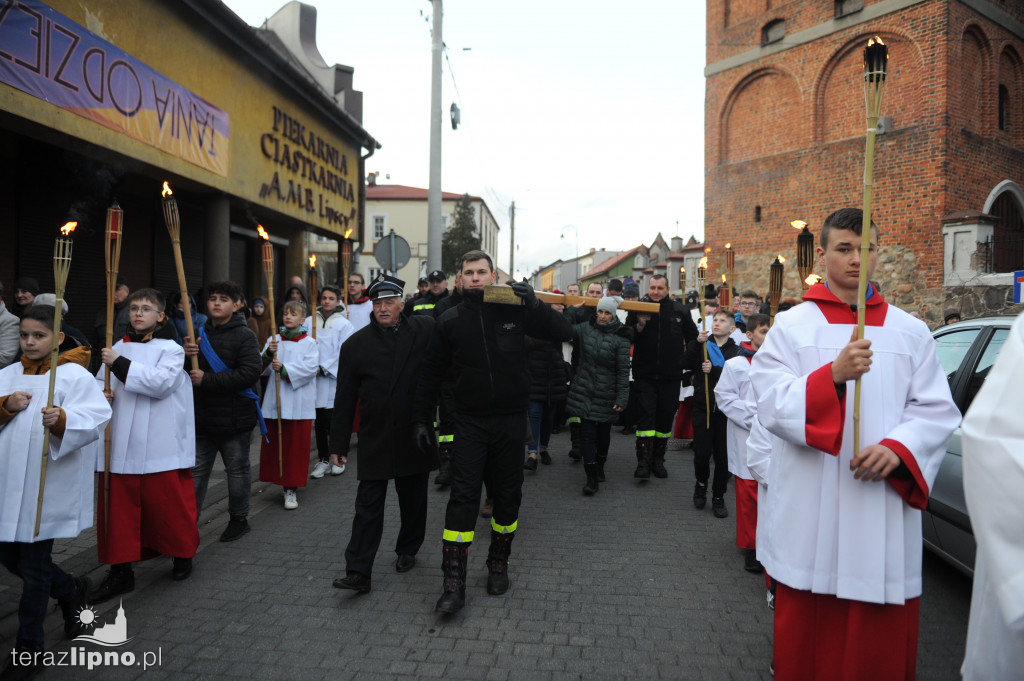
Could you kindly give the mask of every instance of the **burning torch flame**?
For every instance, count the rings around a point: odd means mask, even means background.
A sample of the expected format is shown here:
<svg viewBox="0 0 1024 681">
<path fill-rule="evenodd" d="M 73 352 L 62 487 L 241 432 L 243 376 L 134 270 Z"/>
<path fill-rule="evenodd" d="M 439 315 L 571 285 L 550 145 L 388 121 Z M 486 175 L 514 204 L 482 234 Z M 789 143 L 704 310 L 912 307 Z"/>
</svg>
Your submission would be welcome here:
<svg viewBox="0 0 1024 681">
<path fill-rule="evenodd" d="M 780 263 L 784 263 L 786 260 L 780 253 L 777 257 L 777 258 Z"/>
<path fill-rule="evenodd" d="M 727 243 L 725 246 L 726 249 L 731 249 L 731 243 Z"/>
<path fill-rule="evenodd" d="M 700 261 L 698 265 L 698 268 L 702 268 L 706 269 L 707 267 L 707 263 L 708 259 L 705 255 Z"/>
<path fill-rule="evenodd" d="M 797 229 L 801 229 L 807 225 L 808 224 L 804 221 L 800 220 L 793 220 L 795 221 L 791 221 L 791 226 Z"/>
<path fill-rule="evenodd" d="M 269 234 L 261 225 L 257 225 L 257 230 L 261 238 L 265 240 L 269 241 Z"/>
<path fill-rule="evenodd" d="M 881 38 L 879 36 L 875 36 L 873 39 L 869 39 L 868 45 L 869 47 L 877 43 L 877 44 L 881 45 L 885 45 Z"/>
<path fill-rule="evenodd" d="M 70 221 L 60 228 L 62 235 L 66 236 L 72 233 L 76 228 L 78 223 L 74 221 Z"/>
<path fill-rule="evenodd" d="M 162 198 L 166 198 L 169 195 L 173 194 L 171 190 L 167 181 L 164 181 L 163 186 L 162 192 L 161 194 Z"/>
<path fill-rule="evenodd" d="M 710 253 L 712 249 L 709 247 L 708 247 L 703 251 L 706 253 Z"/>
<path fill-rule="evenodd" d="M 815 274 L 811 274 L 805 279 L 805 283 L 809 285 L 815 285 L 821 281 L 821 277 Z"/>
<path fill-rule="evenodd" d="M 726 275 L 724 274 L 721 275 L 721 276 L 723 284 L 725 284 L 727 281 Z"/>
<path fill-rule="evenodd" d="M 353 230 L 352 228 L 351 228 L 347 230 L 344 235 L 344 238 L 347 239 L 349 238 Z"/>
<path fill-rule="evenodd" d="M 315 268 L 316 266 L 316 255 L 314 254 L 309 257 L 309 264 L 310 268 Z"/>
</svg>

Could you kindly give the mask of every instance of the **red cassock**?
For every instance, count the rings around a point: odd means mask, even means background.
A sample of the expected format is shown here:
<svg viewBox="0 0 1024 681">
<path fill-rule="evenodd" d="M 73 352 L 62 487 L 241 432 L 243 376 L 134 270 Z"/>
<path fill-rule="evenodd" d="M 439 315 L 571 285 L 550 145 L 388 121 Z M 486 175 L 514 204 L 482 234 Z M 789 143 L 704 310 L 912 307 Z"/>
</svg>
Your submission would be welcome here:
<svg viewBox="0 0 1024 681">
<path fill-rule="evenodd" d="M 97 531 L 99 562 L 106 564 L 114 564 L 141 561 L 161 555 L 183 558 L 194 557 L 199 544 L 193 477 L 189 468 L 144 474 L 110 474 L 110 507 L 109 534 L 107 528 L 103 484 L 99 485 Z"/>
</svg>

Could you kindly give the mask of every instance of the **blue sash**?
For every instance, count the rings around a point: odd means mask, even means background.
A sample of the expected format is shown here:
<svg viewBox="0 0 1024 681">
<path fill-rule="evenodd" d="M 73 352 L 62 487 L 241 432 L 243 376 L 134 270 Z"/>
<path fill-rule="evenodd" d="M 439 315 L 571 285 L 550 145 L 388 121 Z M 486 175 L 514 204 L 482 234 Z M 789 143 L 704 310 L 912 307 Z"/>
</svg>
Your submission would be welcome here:
<svg viewBox="0 0 1024 681">
<path fill-rule="evenodd" d="M 718 367 L 724 366 L 725 360 L 723 353 L 717 343 L 711 337 L 706 344 L 709 358 L 713 366 Z"/>
<path fill-rule="evenodd" d="M 201 326 L 198 330 L 199 342 L 200 349 L 215 373 L 224 371 L 230 368 L 219 357 L 214 350 L 205 333 L 205 327 Z M 261 433 L 265 441 L 269 443 L 269 439 L 267 436 L 268 431 L 259 402 L 259 398 L 252 388 L 246 388 L 237 392 L 240 396 L 254 400 L 256 404 L 257 415 Z"/>
</svg>

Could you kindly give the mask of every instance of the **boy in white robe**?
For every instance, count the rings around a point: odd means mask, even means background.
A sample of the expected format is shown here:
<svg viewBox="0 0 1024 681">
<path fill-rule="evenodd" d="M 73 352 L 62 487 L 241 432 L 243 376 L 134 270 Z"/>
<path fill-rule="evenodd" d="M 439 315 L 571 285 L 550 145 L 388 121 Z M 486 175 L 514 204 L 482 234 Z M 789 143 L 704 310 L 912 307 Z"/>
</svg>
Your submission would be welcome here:
<svg viewBox="0 0 1024 681">
<path fill-rule="evenodd" d="M 747 466 L 746 443 L 753 423 L 756 419 L 756 408 L 749 382 L 749 369 L 754 356 L 762 344 L 770 326 L 770 318 L 766 315 L 755 314 L 749 317 L 745 334 L 747 340 L 743 342 L 734 358 L 727 360 L 715 389 L 716 402 L 721 412 L 728 418 L 727 431 L 728 469 L 735 477 L 736 509 L 737 521 L 736 542 L 738 547 L 743 549 L 745 558 L 744 569 L 758 574 L 763 569 L 756 556 L 756 530 L 758 506 L 757 484 Z"/>
<path fill-rule="evenodd" d="M 320 296 L 321 308 L 305 320 L 305 327 L 310 330 L 315 326 L 317 331 L 316 340 L 319 356 L 319 367 L 316 379 L 316 414 L 314 429 L 319 460 L 309 477 L 320 480 L 328 471 L 333 476 L 342 475 L 345 470 L 346 457 L 341 457 L 339 466 L 332 465 L 329 458 L 330 432 L 337 384 L 338 366 L 341 345 L 355 330 L 352 324 L 345 318 L 344 310 L 340 305 L 340 289 L 332 285 L 323 286 Z"/>
<path fill-rule="evenodd" d="M 33 674 L 41 664 L 38 656 L 21 654 L 42 652 L 44 647 L 43 625 L 50 597 L 57 599 L 64 617 L 64 631 L 69 638 L 78 635 L 82 624 L 77 616 L 90 586 L 85 578 L 75 578 L 53 563 L 51 554 L 54 538 L 73 538 L 92 525 L 94 471 L 99 441 L 112 411 L 86 368 L 91 354 L 86 347 L 76 347 L 59 355 L 52 408 L 46 408 L 53 337 L 54 307 L 38 305 L 24 311 L 20 324 L 21 361 L 0 370 L 0 564 L 24 581 L 19 607 L 19 627 L 11 663 L 3 675 Z M 39 533 L 35 534 L 36 515 L 45 427 L 50 427 L 49 450 Z"/>
<path fill-rule="evenodd" d="M 134 589 L 133 562 L 164 555 L 173 557 L 172 577 L 176 582 L 188 578 L 199 541 L 192 469 L 195 462 L 195 425 L 192 387 L 188 374 L 184 372 L 185 354 L 175 338 L 174 327 L 165 314 L 166 299 L 158 290 L 148 288 L 135 291 L 128 297 L 129 329 L 123 338 L 101 353 L 102 366 L 96 377 L 102 387 L 106 370 L 110 366 L 111 436 L 110 499 L 107 503 L 103 483 L 99 493 L 97 531 L 99 561 L 111 566 L 105 578 L 88 596 L 91 603 L 100 603 Z M 102 473 L 104 461 L 101 457 L 96 468 Z M 109 519 L 104 515 L 109 503 Z"/>
<path fill-rule="evenodd" d="M 264 374 L 270 376 L 261 409 L 268 426 L 268 438 L 261 446 L 259 480 L 283 486 L 284 509 L 295 510 L 298 506 L 296 489 L 307 485 L 312 422 L 315 417 L 316 388 L 315 384 L 319 358 L 317 346 L 307 334 L 302 324 L 305 314 L 305 304 L 301 301 L 287 301 L 283 307 L 283 333 L 271 336 L 262 356 Z M 281 405 L 280 435 L 278 428 L 278 398 Z M 272 372 L 279 372 L 279 381 L 274 379 Z M 279 434 L 283 446 L 278 450 Z M 278 393 L 278 382 L 280 386 L 280 399 Z"/>
<path fill-rule="evenodd" d="M 877 260 L 878 231 L 873 226 L 868 260 L 862 264 L 860 252 L 862 212 L 858 209 L 841 209 L 825 220 L 817 253 L 827 279 L 804 294 L 805 303 L 779 315 L 752 364 L 750 377 L 762 425 L 776 437 L 769 468 L 768 547 L 759 560 L 778 583 L 775 616 L 774 656 L 777 678 L 839 681 L 913 679 L 915 672 L 922 547 L 920 514 L 959 415 L 926 325 L 887 303 L 877 291 L 869 289 L 864 340 L 856 340 L 856 304 L 860 266 L 866 267 L 869 279 Z M 853 397 L 856 378 L 861 378 L 861 451 L 853 452 Z"/>
<path fill-rule="evenodd" d="M 1024 487 L 1024 435 L 1019 410 L 1021 385 L 1024 380 L 1024 314 L 1017 319 L 982 387 L 969 408 L 963 422 L 963 471 L 965 496 L 977 545 L 976 562 L 965 658 L 962 669 L 964 681 L 1020 678 L 1024 666 L 1024 506 L 1021 502 L 1021 491 Z"/>
</svg>

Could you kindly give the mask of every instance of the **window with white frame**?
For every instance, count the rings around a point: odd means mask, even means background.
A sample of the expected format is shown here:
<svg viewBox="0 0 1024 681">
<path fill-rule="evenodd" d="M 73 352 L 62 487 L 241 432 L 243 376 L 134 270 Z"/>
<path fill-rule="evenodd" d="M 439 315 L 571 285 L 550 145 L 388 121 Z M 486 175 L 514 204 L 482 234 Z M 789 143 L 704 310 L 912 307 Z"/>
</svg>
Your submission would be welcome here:
<svg viewBox="0 0 1024 681">
<path fill-rule="evenodd" d="M 373 239 L 380 239 L 384 237 L 386 222 L 386 215 L 372 215 L 373 235 Z"/>
<path fill-rule="evenodd" d="M 441 219 L 442 225 L 442 232 L 447 232 L 450 225 L 451 217 L 450 215 L 442 215 Z"/>
<path fill-rule="evenodd" d="M 368 278 L 366 282 L 367 289 L 369 287 L 370 283 L 377 279 L 383 272 L 382 268 L 372 266 L 368 268 Z"/>
</svg>

